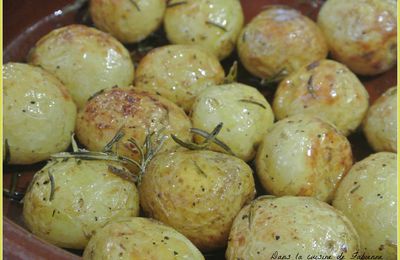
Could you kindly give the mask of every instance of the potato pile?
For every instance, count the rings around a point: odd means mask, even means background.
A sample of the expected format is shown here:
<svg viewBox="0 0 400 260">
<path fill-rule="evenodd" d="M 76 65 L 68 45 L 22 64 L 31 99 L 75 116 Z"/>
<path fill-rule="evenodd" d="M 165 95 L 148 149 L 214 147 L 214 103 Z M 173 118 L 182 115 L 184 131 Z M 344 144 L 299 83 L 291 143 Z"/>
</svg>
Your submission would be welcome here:
<svg viewBox="0 0 400 260">
<path fill-rule="evenodd" d="M 150 0 L 90 0 L 89 9 L 94 27 L 75 24 L 53 30 L 37 42 L 27 57 L 28 64 L 11 62 L 4 65 L 4 113 L 3 160 L 6 164 L 27 165 L 49 160 L 34 176 L 23 198 L 23 217 L 28 229 L 41 238 L 60 247 L 84 250 L 83 259 L 204 259 L 224 249 L 226 259 L 347 259 L 365 256 L 391 260 L 397 257 L 396 223 L 397 135 L 397 87 L 390 88 L 370 106 L 370 96 L 357 75 L 375 75 L 388 70 L 396 64 L 396 24 L 395 1 L 327 0 L 322 7 L 316 23 L 298 10 L 278 5 L 265 6 L 246 26 L 240 1 L 228 0 Z M 358 132 L 364 134 L 375 153 L 356 163 L 348 136 Z M 163 24 L 168 45 L 142 47 Z M 237 78 L 238 70 L 245 70 L 262 83 L 258 88 Z M 235 51 L 242 66 L 235 64 L 225 71 L 223 60 Z M 271 100 L 260 92 L 262 86 L 275 93 Z M 133 62 L 133 52 L 140 50 L 143 56 L 137 64 Z"/>
</svg>

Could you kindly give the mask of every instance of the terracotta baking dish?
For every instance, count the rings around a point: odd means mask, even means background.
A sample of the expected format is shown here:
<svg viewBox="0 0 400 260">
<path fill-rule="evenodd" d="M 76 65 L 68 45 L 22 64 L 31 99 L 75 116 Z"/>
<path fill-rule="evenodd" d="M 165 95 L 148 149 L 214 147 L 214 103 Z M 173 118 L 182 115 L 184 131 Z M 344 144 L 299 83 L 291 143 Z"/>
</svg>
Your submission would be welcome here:
<svg viewBox="0 0 400 260">
<path fill-rule="evenodd" d="M 86 18 L 85 4 L 81 9 L 68 12 L 62 12 L 67 5 L 73 4 L 72 0 L 4 0 L 4 19 L 3 62 L 6 63 L 10 61 L 23 62 L 30 49 L 39 38 L 51 30 L 68 24 L 85 22 L 90 23 Z M 74 259 L 80 257 L 81 251 L 68 251 L 49 244 L 33 235 L 25 229 L 21 215 L 22 205 L 3 196 L 4 255 L 5 259 Z M 305 14 L 315 19 L 323 0 L 241 0 L 247 21 L 262 10 L 265 5 L 272 4 L 288 5 L 300 10 Z M 383 74 L 376 77 L 369 77 L 361 78 L 370 94 L 371 102 L 387 89 L 397 84 L 396 67 Z M 43 163 L 26 167 L 4 165 L 3 184 L 7 189 L 10 185 L 12 173 L 21 173 L 16 189 L 18 191 L 24 191 L 28 185 L 33 173 L 42 167 Z M 349 137 L 356 160 L 364 158 L 372 152 L 361 133 L 356 133 Z M 240 67 L 239 81 L 258 87 L 270 102 L 273 95 L 273 89 L 261 89 L 258 80 L 248 74 Z M 223 259 L 224 251 L 222 250 L 214 254 L 206 255 L 207 259 Z M 223 62 L 224 67 L 229 67 L 237 57 L 234 55 Z M 262 194 L 261 189 L 258 194 Z"/>
</svg>

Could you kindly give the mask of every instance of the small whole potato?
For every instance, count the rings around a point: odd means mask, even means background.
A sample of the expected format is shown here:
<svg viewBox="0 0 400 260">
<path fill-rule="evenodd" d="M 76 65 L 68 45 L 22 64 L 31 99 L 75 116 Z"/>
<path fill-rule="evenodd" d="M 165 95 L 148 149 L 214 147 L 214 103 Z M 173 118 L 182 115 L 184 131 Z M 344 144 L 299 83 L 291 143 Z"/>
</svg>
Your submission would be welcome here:
<svg viewBox="0 0 400 260">
<path fill-rule="evenodd" d="M 269 81 L 279 81 L 287 75 L 308 64 L 315 61 L 326 58 L 328 52 L 328 48 L 321 32 L 315 23 L 307 17 L 303 15 L 298 11 L 284 6 L 268 6 L 268 8 L 260 13 L 247 24 L 240 34 L 237 45 L 239 57 L 245 68 L 253 75 Z"/>
<path fill-rule="evenodd" d="M 150 163 L 139 187 L 139 192 L 141 199 L 141 205 L 147 216 L 157 219 L 179 231 L 188 238 L 201 250 L 205 252 L 220 248 L 226 245 L 230 228 L 234 218 L 243 206 L 255 197 L 255 186 L 251 169 L 244 161 L 232 156 L 207 150 L 193 151 L 188 150 L 169 153 L 162 153 L 155 157 Z"/>
<path fill-rule="evenodd" d="M 395 153 L 381 152 L 372 155 L 354 165 L 338 187 L 333 203 L 334 207 L 342 211 L 352 222 L 360 236 L 361 246 L 361 254 L 380 256 L 386 260 L 393 260 L 397 259 L 397 176 L 397 156 Z"/>
<path fill-rule="evenodd" d="M 226 260 L 247 259 L 257 260 L 274 259 L 351 259 L 352 255 L 359 250 L 359 237 L 351 222 L 339 211 L 327 204 L 313 198 L 285 196 L 279 198 L 271 196 L 265 196 L 254 200 L 251 204 L 244 207 L 235 218 L 230 234 L 226 256 Z"/>
<path fill-rule="evenodd" d="M 135 146 L 131 143 L 127 141 L 132 138 L 140 145 L 144 143 L 146 136 L 154 132 L 168 137 L 163 146 L 161 151 L 172 150 L 179 146 L 170 138 L 170 134 L 174 134 L 179 138 L 185 141 L 189 141 L 193 138 L 190 132 L 191 124 L 190 120 L 182 109 L 170 101 L 160 96 L 132 88 L 114 88 L 103 92 L 92 98 L 78 114 L 76 130 L 76 134 L 80 142 L 91 151 L 102 151 L 105 146 L 113 139 L 120 130 L 125 134 L 120 141 L 114 148 L 114 152 L 128 157 L 138 161 L 140 158 L 139 153 Z"/>
<path fill-rule="evenodd" d="M 76 117 L 76 107 L 69 93 L 62 83 L 52 75 L 41 68 L 21 63 L 8 63 L 3 66 L 3 77 L 4 119 L 3 152 L 8 163 L 13 164 L 31 164 L 48 159 L 51 154 L 63 151 L 67 149 L 71 141 L 71 134 L 74 130 Z"/>
<path fill-rule="evenodd" d="M 155 92 L 181 106 L 185 111 L 189 111 L 193 103 L 196 96 L 203 90 L 209 86 L 221 84 L 224 79 L 225 74 L 221 65 L 216 57 L 204 51 L 196 46 L 186 45 L 170 45 L 158 48 L 152 51 L 141 60 L 137 68 L 135 78 L 135 86 L 139 88 Z"/>
<path fill-rule="evenodd" d="M 236 156 L 246 161 L 253 159 L 256 153 L 256 149 L 269 128 L 273 125 L 274 117 L 271 107 L 263 95 L 255 88 L 239 83 L 231 83 L 207 89 L 199 94 L 192 108 L 191 114 L 193 126 L 206 131 L 211 132 L 215 126 L 222 122 L 223 127 L 217 138 L 227 144 Z M 205 139 L 200 136 L 195 135 L 195 141 L 199 143 Z M 219 151 L 223 151 L 218 145 L 212 145 L 211 149 Z"/>
<path fill-rule="evenodd" d="M 317 61 L 305 66 L 288 76 L 280 83 L 275 95 L 273 103 L 273 109 L 277 119 L 282 119 L 293 115 L 302 113 L 317 116 L 333 124 L 346 136 L 355 131 L 362 121 L 368 109 L 369 101 L 369 97 L 368 93 L 362 84 L 354 74 L 345 66 L 337 62 L 330 60 Z"/>
<path fill-rule="evenodd" d="M 184 1 L 178 0 L 169 0 L 164 19 L 164 27 L 169 41 L 175 44 L 193 44 L 198 45 L 213 54 L 221 60 L 230 55 L 234 48 L 237 39 L 244 22 L 244 17 L 240 1 L 224 0 L 188 0 Z"/>
<path fill-rule="evenodd" d="M 52 73 L 65 84 L 72 96 L 79 109 L 82 108 L 88 99 L 95 93 L 103 89 L 115 86 L 126 87 L 130 85 L 134 78 L 134 67 L 130 57 L 129 53 L 123 45 L 111 36 L 98 30 L 81 25 L 69 25 L 52 31 L 39 40 L 31 51 L 28 58 L 29 63 L 39 66 Z"/>
<path fill-rule="evenodd" d="M 172 228 L 152 219 L 134 217 L 132 218 L 122 218 L 112 221 L 97 231 L 95 235 L 90 240 L 83 254 L 83 260 L 96 259 L 143 259 L 168 260 L 179 259 L 204 260 L 203 254 L 184 236 Z"/>
<path fill-rule="evenodd" d="M 352 166 L 352 152 L 350 144 L 346 137 L 339 132 L 334 126 L 318 118 L 302 114 L 289 117 L 279 121 L 270 128 L 259 147 L 256 158 L 256 164 L 257 174 L 263 187 L 271 194 L 279 196 L 287 195 L 302 196 L 309 196 L 314 197 L 322 201 L 330 202 L 338 185 L 341 180 Z"/>
<path fill-rule="evenodd" d="M 363 125 L 363 130 L 368 142 L 372 147 L 376 151 L 382 151 L 397 152 L 397 87 L 392 87 L 385 92 L 381 97 L 377 99 L 374 103 L 369 109 L 367 115 L 364 120 Z"/>
<path fill-rule="evenodd" d="M 363 75 L 375 75 L 388 70 L 396 64 L 397 58 L 397 0 L 328 0 L 322 7 L 318 16 L 318 24 L 322 31 L 327 41 L 333 58 L 348 66 L 353 72 Z"/>
<path fill-rule="evenodd" d="M 90 14 L 95 26 L 104 31 L 108 32 L 123 43 L 133 43 L 141 41 L 152 33 L 161 25 L 166 7 L 166 0 L 90 0 Z"/>
<path fill-rule="evenodd" d="M 119 164 L 105 161 L 91 161 L 71 158 L 67 160 L 58 159 L 51 161 L 41 170 L 36 173 L 24 197 L 23 216 L 28 229 L 41 238 L 57 246 L 76 249 L 83 249 L 96 230 L 112 219 L 119 217 L 138 216 L 139 212 L 139 197 L 135 184 L 109 171 L 109 165 L 127 170 Z"/>
</svg>

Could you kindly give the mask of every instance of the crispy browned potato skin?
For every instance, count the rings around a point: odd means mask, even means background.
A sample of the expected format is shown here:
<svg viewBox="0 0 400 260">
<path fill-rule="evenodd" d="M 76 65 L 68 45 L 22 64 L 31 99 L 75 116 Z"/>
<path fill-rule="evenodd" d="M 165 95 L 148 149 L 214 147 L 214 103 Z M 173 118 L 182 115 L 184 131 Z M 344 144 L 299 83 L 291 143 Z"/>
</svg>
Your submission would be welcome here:
<svg viewBox="0 0 400 260">
<path fill-rule="evenodd" d="M 354 72 L 361 75 L 375 75 L 388 70 L 396 64 L 397 58 L 397 25 L 396 0 L 328 0 L 322 7 L 318 16 L 318 24 L 324 34 L 329 46 L 333 58 L 348 66 Z"/>
<path fill-rule="evenodd" d="M 369 103 L 369 95 L 365 88 L 358 78 L 345 66 L 337 62 L 330 60 L 319 60 L 301 68 L 284 79 L 279 85 L 274 97 L 273 108 L 276 117 L 280 119 L 297 114 L 305 114 L 317 116 L 335 125 L 343 134 L 347 136 L 356 130 L 361 123 L 367 111 Z"/>
<path fill-rule="evenodd" d="M 393 260 L 397 259 L 397 212 L 398 208 L 397 197 L 397 179 L 398 175 L 397 162 L 397 154 L 388 152 L 380 152 L 371 155 L 355 164 L 340 184 L 333 200 L 333 206 L 343 212 L 352 222 L 360 236 L 361 245 L 360 252 L 369 255 L 381 256 L 384 260 Z"/>
<path fill-rule="evenodd" d="M 171 153 L 161 153 L 151 161 L 139 187 L 142 207 L 147 216 L 157 219 L 179 231 L 187 237 L 203 252 L 215 250 L 226 245 L 230 228 L 233 220 L 236 215 L 243 206 L 254 198 L 255 192 L 254 182 L 251 168 L 243 161 L 235 157 L 221 153 L 204 150 L 200 151 L 182 151 Z"/>
<path fill-rule="evenodd" d="M 152 33 L 161 25 L 166 7 L 166 0 L 90 0 L 90 11 L 91 17 L 94 23 L 99 29 L 108 32 L 119 40 L 124 43 L 132 43 L 141 41 Z"/>
<path fill-rule="evenodd" d="M 208 87 L 217 85 L 223 82 L 225 74 L 224 70 L 216 57 L 203 50 L 197 46 L 187 45 L 169 45 L 151 50 L 140 62 L 136 70 L 135 81 L 135 86 L 147 90 L 157 93 L 166 98 L 172 101 L 181 107 L 188 113 L 196 97 L 200 92 Z"/>
<path fill-rule="evenodd" d="M 307 17 L 302 15 L 299 11 L 287 7 L 279 6 L 270 6 L 255 17 L 242 31 L 238 39 L 237 46 L 240 59 L 246 69 L 252 74 L 262 79 L 278 81 L 285 76 L 314 61 L 326 58 L 328 52 L 328 48 L 324 38 L 320 30 L 314 22 Z"/>
<path fill-rule="evenodd" d="M 363 123 L 363 130 L 368 142 L 374 150 L 378 152 L 380 151 L 397 152 L 397 87 L 392 87 L 385 92 L 381 97 L 379 97 L 369 109 Z"/>
<path fill-rule="evenodd" d="M 230 234 L 226 256 L 227 260 L 247 259 L 258 260 L 275 259 L 271 256 L 276 252 L 280 255 L 291 255 L 291 260 L 298 254 L 306 260 L 308 255 L 323 256 L 329 256 L 333 259 L 342 254 L 347 259 L 351 259 L 353 253 L 359 250 L 359 237 L 354 227 L 344 214 L 325 203 L 312 198 L 287 196 L 281 197 L 266 196 L 252 201 L 251 204 L 244 207 L 235 218 Z M 311 259 L 324 259 L 322 258 L 308 258 Z"/>
<path fill-rule="evenodd" d="M 185 237 L 174 229 L 163 224 L 153 219 L 135 217 L 133 218 L 123 218 L 110 222 L 104 227 L 98 230 L 88 243 L 83 255 L 83 259 L 87 260 L 104 259 L 109 259 L 144 260 L 151 259 L 174 260 L 178 259 L 201 260 L 205 260 L 200 251 Z"/>
<path fill-rule="evenodd" d="M 188 141 L 193 138 L 189 130 L 191 126 L 191 122 L 182 109 L 170 101 L 160 96 L 136 89 L 132 88 L 112 88 L 92 98 L 78 114 L 76 129 L 76 134 L 80 142 L 90 150 L 97 151 L 101 151 L 104 147 L 116 134 L 120 129 L 124 132 L 124 136 L 114 148 L 118 154 L 127 156 L 136 160 L 139 160 L 139 153 L 135 146 L 126 141 L 132 137 L 141 146 L 144 142 L 147 134 L 157 132 L 168 137 L 161 151 L 174 150 L 178 145 L 171 139 L 170 134 L 174 134 L 181 139 Z"/>
<path fill-rule="evenodd" d="M 74 130 L 77 111 L 71 96 L 63 84 L 55 77 L 46 71 L 39 67 L 21 63 L 8 63 L 3 66 L 4 121 L 3 151 L 6 151 L 6 139 L 7 141 L 9 154 L 8 163 L 13 164 L 30 164 L 49 159 L 51 154 L 63 151 L 67 149 L 71 141 L 71 134 Z M 5 159 L 6 152 L 3 152 L 3 159 Z"/>
<path fill-rule="evenodd" d="M 110 35 L 94 28 L 76 24 L 72 24 L 52 31 L 39 40 L 31 51 L 28 57 L 28 62 L 41 67 L 50 72 L 54 75 L 67 87 L 79 109 L 81 109 L 89 98 L 95 93 L 103 89 L 115 86 L 126 87 L 132 84 L 134 76 L 134 67 L 128 51 L 122 44 Z"/>
</svg>

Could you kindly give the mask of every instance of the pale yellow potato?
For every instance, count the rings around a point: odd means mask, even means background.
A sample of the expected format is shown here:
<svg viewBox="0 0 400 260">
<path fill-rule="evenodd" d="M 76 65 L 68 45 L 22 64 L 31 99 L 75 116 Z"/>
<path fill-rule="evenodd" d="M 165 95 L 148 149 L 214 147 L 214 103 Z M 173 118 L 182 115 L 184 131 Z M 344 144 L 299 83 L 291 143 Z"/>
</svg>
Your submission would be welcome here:
<svg viewBox="0 0 400 260">
<path fill-rule="evenodd" d="M 279 196 L 287 195 L 302 196 L 309 196 L 314 197 L 322 201 L 330 202 L 338 185 L 341 180 L 352 166 L 352 152 L 350 144 L 346 137 L 339 132 L 334 126 L 320 119 L 302 114 L 284 119 L 278 122 L 268 131 L 258 149 L 256 160 L 256 164 L 257 174 L 263 187 L 271 194 Z"/>
<path fill-rule="evenodd" d="M 318 16 L 318 24 L 322 31 L 327 41 L 333 58 L 348 66 L 353 72 L 363 75 L 375 75 L 388 70 L 396 64 L 397 58 L 397 0 L 328 0 L 322 7 Z"/>
<path fill-rule="evenodd" d="M 232 0 L 169 0 L 164 19 L 164 27 L 169 41 L 175 44 L 193 44 L 198 45 L 216 56 L 220 61 L 231 54 L 235 46 L 239 34 L 244 22 L 244 17 L 240 1 Z"/>
<path fill-rule="evenodd" d="M 203 254 L 184 236 L 172 228 L 152 219 L 135 217 L 133 218 L 122 218 L 111 222 L 97 231 L 95 235 L 91 238 L 83 254 L 83 260 L 107 259 L 146 260 L 150 259 L 155 260 L 183 259 L 192 260 L 204 260 Z"/>
<path fill-rule="evenodd" d="M 384 260 L 397 260 L 397 156 L 395 153 L 381 152 L 372 155 L 354 165 L 339 186 L 333 201 L 333 206 L 343 212 L 352 222 L 360 236 L 361 246 L 360 254 L 381 256 Z"/>
<path fill-rule="evenodd" d="M 78 114 L 76 129 L 76 134 L 79 141 L 91 151 L 102 151 L 108 142 L 110 142 L 120 129 L 124 132 L 124 136 L 114 148 L 114 152 L 136 160 L 140 159 L 138 151 L 134 145 L 128 142 L 128 139 L 133 138 L 139 145 L 143 144 L 147 135 L 153 132 L 168 137 L 160 151 L 173 150 L 179 146 L 171 139 L 170 134 L 174 134 L 179 138 L 186 141 L 191 141 L 192 137 L 190 132 L 191 124 L 190 120 L 182 109 L 170 101 L 160 96 L 132 88 L 114 88 L 103 92 L 92 98 Z"/>
<path fill-rule="evenodd" d="M 39 40 L 29 54 L 28 61 L 32 64 L 40 66 L 53 74 L 60 79 L 63 84 L 67 87 L 78 107 L 81 109 L 88 99 L 95 93 L 103 89 L 115 86 L 125 87 L 131 84 L 134 78 L 134 68 L 128 51 L 123 45 L 111 36 L 98 30 L 81 25 L 70 25 L 52 31 Z"/>
<path fill-rule="evenodd" d="M 295 197 L 289 196 L 281 197 L 265 196 L 257 199 L 242 209 L 235 219 L 230 234 L 226 256 L 226 260 L 249 259 L 254 260 L 277 259 L 329 259 L 350 259 L 359 249 L 359 237 L 351 222 L 339 211 L 325 203 L 309 197 Z M 345 258 L 337 258 L 341 255 Z"/>
<path fill-rule="evenodd" d="M 41 238 L 57 246 L 78 249 L 83 249 L 96 230 L 112 219 L 120 217 L 139 216 L 139 197 L 135 184 L 109 171 L 107 166 L 111 165 L 120 169 L 127 169 L 118 164 L 105 161 L 91 161 L 72 158 L 66 161 L 61 159 L 50 161 L 43 169 L 36 173 L 24 197 L 23 216 L 28 229 Z M 51 193 L 52 187 L 50 175 L 54 180 L 54 194 Z"/>
<path fill-rule="evenodd" d="M 255 197 L 255 187 L 251 169 L 244 161 L 232 156 L 207 150 L 195 151 L 187 151 L 160 154 L 151 161 L 139 187 L 139 192 L 141 199 L 141 205 L 147 216 L 157 219 L 174 228 L 188 238 L 201 250 L 205 252 L 221 248 L 226 245 L 230 228 L 234 218 L 243 206 Z"/>
<path fill-rule="evenodd" d="M 187 113 L 190 109 L 196 96 L 203 90 L 210 86 L 218 85 L 223 82 L 225 74 L 223 69 L 217 58 L 204 51 L 196 46 L 186 45 L 169 45 L 155 49 L 145 56 L 140 62 L 137 68 L 135 78 L 135 86 L 147 90 L 157 93 L 167 98 L 183 108 Z"/>
<path fill-rule="evenodd" d="M 272 125 L 274 120 L 274 116 L 271 107 L 263 95 L 255 88 L 239 83 L 233 83 L 210 88 L 199 94 L 192 108 L 191 114 L 193 126 L 200 129 L 210 132 L 220 123 L 223 122 L 223 127 L 217 138 L 229 146 L 236 156 L 246 161 L 253 159 L 256 153 L 257 148 L 262 139 Z M 195 141 L 199 143 L 205 139 L 195 134 Z M 210 148 L 217 151 L 223 151 L 218 145 L 214 145 Z"/>
<path fill-rule="evenodd" d="M 385 92 L 381 97 L 379 97 L 369 109 L 367 115 L 364 120 L 363 125 L 363 130 L 368 142 L 376 152 L 382 151 L 397 152 L 397 87 L 392 87 Z"/>
<path fill-rule="evenodd" d="M 9 154 L 8 163 L 13 164 L 32 164 L 49 158 L 51 154 L 63 151 L 67 149 L 71 140 L 71 135 L 75 127 L 76 113 L 76 107 L 69 93 L 62 83 L 52 75 L 41 68 L 21 63 L 8 63 L 3 66 L 3 95 L 4 101 L 3 108 L 4 114 L 3 123 L 3 160 L 6 153 L 6 141 L 9 149 Z"/>
<path fill-rule="evenodd" d="M 287 75 L 292 73 L 303 66 L 315 61 L 326 58 L 328 51 L 327 45 L 320 30 L 314 22 L 296 10 L 283 6 L 270 6 L 252 19 L 250 23 L 245 26 L 238 39 L 237 46 L 240 59 L 245 68 L 252 74 L 262 79 L 270 81 L 279 81 Z"/>
<path fill-rule="evenodd" d="M 284 79 L 279 85 L 274 98 L 273 105 L 273 109 L 277 119 L 282 119 L 293 115 L 302 113 L 317 116 L 333 124 L 346 136 L 354 132 L 361 123 L 368 109 L 369 101 L 369 95 L 365 88 L 356 76 L 345 66 L 337 62 L 330 60 L 320 60 L 312 63 L 301 68 Z"/>
<path fill-rule="evenodd" d="M 90 14 L 95 26 L 104 31 L 108 32 L 120 41 L 124 43 L 133 43 L 141 41 L 152 33 L 161 25 L 166 7 L 166 0 L 90 0 Z"/>
</svg>

